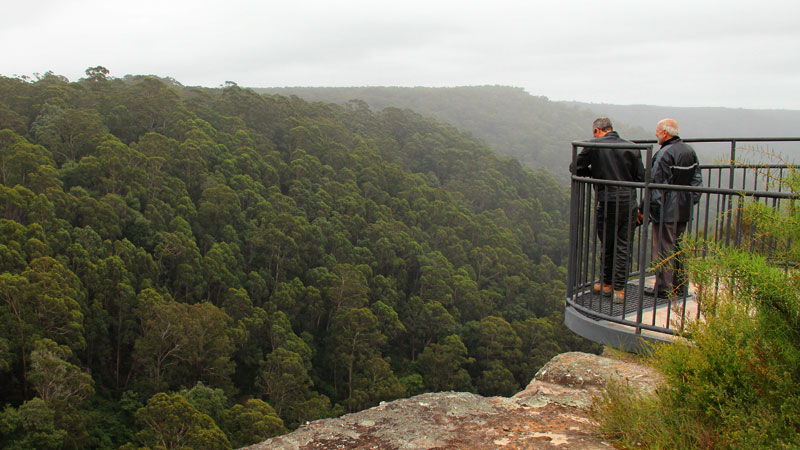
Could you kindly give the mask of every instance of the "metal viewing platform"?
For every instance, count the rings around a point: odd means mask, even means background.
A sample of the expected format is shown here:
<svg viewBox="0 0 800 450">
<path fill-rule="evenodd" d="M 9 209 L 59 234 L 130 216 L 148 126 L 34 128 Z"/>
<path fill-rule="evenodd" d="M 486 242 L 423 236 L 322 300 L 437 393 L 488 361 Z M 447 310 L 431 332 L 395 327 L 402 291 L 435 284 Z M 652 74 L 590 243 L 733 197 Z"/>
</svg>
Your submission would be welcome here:
<svg viewBox="0 0 800 450">
<path fill-rule="evenodd" d="M 614 303 L 613 296 L 593 291 L 593 286 L 600 278 L 602 268 L 596 218 L 596 187 L 600 185 L 634 187 L 636 192 L 636 204 L 648 205 L 652 190 L 692 191 L 700 194 L 700 201 L 694 205 L 686 234 L 735 246 L 747 242 L 753 252 L 769 255 L 774 244 L 768 240 L 752 240 L 757 231 L 743 221 L 741 204 L 745 201 L 758 201 L 775 208 L 785 208 L 798 198 L 797 194 L 786 191 L 784 180 L 791 172 L 789 163 L 776 156 L 800 149 L 800 137 L 774 138 L 718 138 L 682 139 L 694 147 L 700 160 L 703 183 L 701 187 L 682 186 L 650 183 L 651 163 L 656 141 L 640 141 L 630 144 L 600 144 L 582 141 L 572 142 L 572 166 L 582 148 L 601 147 L 626 148 L 640 151 L 645 168 L 645 182 L 620 182 L 576 176 L 571 176 L 571 190 L 568 271 L 565 316 L 565 324 L 574 332 L 590 340 L 627 351 L 640 351 L 647 341 L 669 341 L 684 334 L 687 323 L 703 318 L 703 302 L 690 279 L 686 292 L 674 292 L 665 298 L 646 294 L 647 288 L 653 285 L 653 265 L 650 244 L 652 230 L 647 211 L 642 226 L 630 225 L 631 265 L 626 281 L 625 296 L 621 303 Z"/>
</svg>

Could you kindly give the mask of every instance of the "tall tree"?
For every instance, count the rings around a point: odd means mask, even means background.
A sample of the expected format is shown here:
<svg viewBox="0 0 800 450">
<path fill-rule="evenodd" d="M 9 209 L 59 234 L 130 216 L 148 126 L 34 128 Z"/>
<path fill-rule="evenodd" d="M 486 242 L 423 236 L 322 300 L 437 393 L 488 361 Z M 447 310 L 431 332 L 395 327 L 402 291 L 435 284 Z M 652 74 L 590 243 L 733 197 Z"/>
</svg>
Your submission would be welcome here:
<svg viewBox="0 0 800 450">
<path fill-rule="evenodd" d="M 179 449 L 220 449 L 231 448 L 231 444 L 225 435 L 208 415 L 203 414 L 196 410 L 185 398 L 178 394 L 170 395 L 163 393 L 158 393 L 148 400 L 147 405 L 137 411 L 136 418 L 143 428 L 136 436 L 144 444 L 152 448 Z"/>
<path fill-rule="evenodd" d="M 142 392 L 155 392 L 180 386 L 193 385 L 200 380 L 211 386 L 232 389 L 229 378 L 235 366 L 230 359 L 233 352 L 233 343 L 230 336 L 229 324 L 231 320 L 223 311 L 209 303 L 189 304 L 179 303 L 152 290 L 145 290 L 140 295 L 138 312 L 142 325 L 142 335 L 135 343 L 134 358 L 143 377 Z"/>
<path fill-rule="evenodd" d="M 331 341 L 332 348 L 329 355 L 332 365 L 337 372 L 343 372 L 345 384 L 347 389 L 347 399 L 354 399 L 354 378 L 358 369 L 372 357 L 377 355 L 386 338 L 379 330 L 379 323 L 374 314 L 367 308 L 352 308 L 345 310 L 341 310 L 334 316 L 333 321 Z"/>
</svg>

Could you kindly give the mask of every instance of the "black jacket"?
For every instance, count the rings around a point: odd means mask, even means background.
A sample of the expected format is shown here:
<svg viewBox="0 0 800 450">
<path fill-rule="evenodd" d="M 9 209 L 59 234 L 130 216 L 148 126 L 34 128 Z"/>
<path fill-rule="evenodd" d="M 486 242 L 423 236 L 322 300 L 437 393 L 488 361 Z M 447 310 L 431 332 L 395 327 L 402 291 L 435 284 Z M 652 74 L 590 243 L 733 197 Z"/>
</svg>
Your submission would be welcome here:
<svg viewBox="0 0 800 450">
<path fill-rule="evenodd" d="M 600 148 L 584 147 L 577 156 L 575 167 L 569 169 L 577 175 L 599 179 L 622 181 L 631 181 L 644 182 L 644 169 L 640 151 L 633 149 Z M 598 201 L 635 201 L 635 188 L 597 185 Z M 631 143 L 619 137 L 617 131 L 610 131 L 605 136 L 594 139 L 588 142 L 607 143 Z"/>
<path fill-rule="evenodd" d="M 661 184 L 702 186 L 702 176 L 697 155 L 692 147 L 684 142 L 678 137 L 674 137 L 662 144 L 661 148 L 653 155 L 653 162 L 651 174 L 651 182 Z M 650 212 L 651 221 L 659 223 L 688 222 L 691 218 L 691 207 L 699 201 L 700 193 L 655 189 L 651 191 Z"/>
</svg>

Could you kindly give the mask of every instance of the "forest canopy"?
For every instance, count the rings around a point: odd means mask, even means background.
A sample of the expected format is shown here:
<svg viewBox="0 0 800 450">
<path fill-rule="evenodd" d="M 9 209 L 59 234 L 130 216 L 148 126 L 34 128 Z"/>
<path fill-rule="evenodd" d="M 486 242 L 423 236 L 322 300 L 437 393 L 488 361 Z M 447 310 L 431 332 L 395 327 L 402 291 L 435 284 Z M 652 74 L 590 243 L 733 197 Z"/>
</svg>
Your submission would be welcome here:
<svg viewBox="0 0 800 450">
<path fill-rule="evenodd" d="M 232 84 L 220 89 L 186 88 L 174 80 L 143 76 L 111 77 L 104 67 L 93 67 L 76 83 L 49 72 L 34 80 L 0 77 L 0 392 L 0 447 L 14 448 L 116 448 L 163 447 L 219 448 L 247 445 L 287 431 L 309 420 L 332 416 L 427 391 L 456 390 L 508 396 L 520 389 L 551 356 L 567 350 L 598 350 L 562 326 L 568 203 L 563 189 L 546 170 L 532 172 L 513 159 L 503 159 L 464 132 L 409 110 L 388 108 L 375 112 L 359 100 L 338 105 L 256 93 Z"/>
</svg>

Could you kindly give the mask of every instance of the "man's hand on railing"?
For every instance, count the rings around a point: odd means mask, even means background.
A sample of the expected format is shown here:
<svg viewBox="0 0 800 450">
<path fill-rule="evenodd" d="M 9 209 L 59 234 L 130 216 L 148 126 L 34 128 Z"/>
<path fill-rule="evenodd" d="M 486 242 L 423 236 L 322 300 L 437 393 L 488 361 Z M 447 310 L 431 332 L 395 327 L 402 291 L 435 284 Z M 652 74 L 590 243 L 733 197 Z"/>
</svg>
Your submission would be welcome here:
<svg viewBox="0 0 800 450">
<path fill-rule="evenodd" d="M 637 213 L 636 220 L 637 226 L 640 225 L 642 225 L 644 220 L 644 215 L 641 209 L 637 208 L 636 213 Z"/>
</svg>

